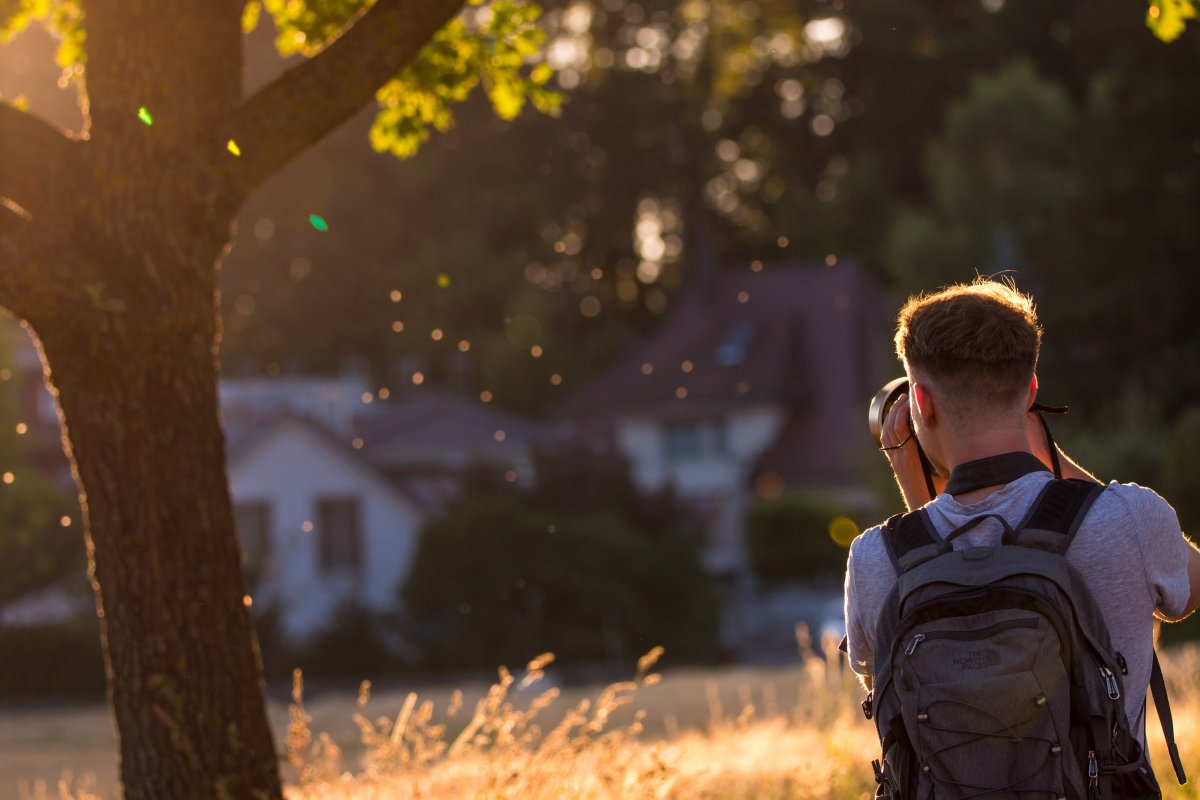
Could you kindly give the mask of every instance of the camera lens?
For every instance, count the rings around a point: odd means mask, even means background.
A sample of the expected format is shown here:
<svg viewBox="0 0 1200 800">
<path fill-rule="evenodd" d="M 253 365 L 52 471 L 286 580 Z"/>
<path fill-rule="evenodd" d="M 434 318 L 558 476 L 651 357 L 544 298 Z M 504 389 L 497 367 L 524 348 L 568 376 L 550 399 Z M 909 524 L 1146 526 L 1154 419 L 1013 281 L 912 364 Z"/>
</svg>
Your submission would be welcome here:
<svg viewBox="0 0 1200 800">
<path fill-rule="evenodd" d="M 877 441 L 881 441 L 882 429 L 888 413 L 898 398 L 908 390 L 908 381 L 906 377 L 901 377 L 888 382 L 875 394 L 870 403 L 868 415 L 868 423 L 870 431 Z"/>
</svg>

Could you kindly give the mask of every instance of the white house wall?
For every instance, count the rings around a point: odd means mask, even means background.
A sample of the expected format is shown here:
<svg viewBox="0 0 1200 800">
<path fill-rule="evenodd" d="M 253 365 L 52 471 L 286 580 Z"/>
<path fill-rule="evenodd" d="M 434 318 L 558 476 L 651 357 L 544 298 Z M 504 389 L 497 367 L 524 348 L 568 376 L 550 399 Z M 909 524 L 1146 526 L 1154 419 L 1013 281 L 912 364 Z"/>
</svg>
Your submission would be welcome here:
<svg viewBox="0 0 1200 800">
<path fill-rule="evenodd" d="M 744 564 L 743 519 L 748 503 L 750 472 L 764 451 L 776 441 L 786 421 L 786 412 L 781 408 L 770 405 L 736 410 L 721 420 L 710 420 L 725 426 L 723 452 L 678 460 L 668 457 L 665 430 L 660 419 L 628 417 L 619 420 L 617 426 L 617 446 L 630 461 L 635 481 L 643 490 L 654 491 L 669 483 L 683 496 L 707 503 L 720 500 L 714 511 L 706 561 L 713 571 L 726 571 L 736 569 Z"/>
<path fill-rule="evenodd" d="M 382 610 L 397 606 L 396 587 L 409 571 L 421 516 L 391 485 L 299 423 L 285 423 L 231 469 L 231 489 L 235 503 L 269 502 L 270 506 L 270 546 L 265 573 L 255 602 L 278 604 L 286 634 L 301 639 L 324 626 L 341 602 L 352 599 L 370 608 Z M 358 497 L 362 540 L 362 571 L 352 574 L 321 574 L 317 559 L 317 502 L 320 498 Z"/>
</svg>

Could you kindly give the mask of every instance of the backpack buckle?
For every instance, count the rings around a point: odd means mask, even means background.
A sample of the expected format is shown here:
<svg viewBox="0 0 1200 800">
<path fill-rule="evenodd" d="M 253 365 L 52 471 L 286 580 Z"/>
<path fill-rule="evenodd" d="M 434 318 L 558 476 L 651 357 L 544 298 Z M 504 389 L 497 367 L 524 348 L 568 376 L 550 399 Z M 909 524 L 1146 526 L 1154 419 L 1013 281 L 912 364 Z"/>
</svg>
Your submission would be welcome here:
<svg viewBox="0 0 1200 800">
<path fill-rule="evenodd" d="M 867 697 L 862 701 L 861 706 L 864 716 L 867 720 L 871 720 L 873 718 L 873 714 L 871 706 L 872 705 L 873 693 L 868 693 Z"/>
</svg>

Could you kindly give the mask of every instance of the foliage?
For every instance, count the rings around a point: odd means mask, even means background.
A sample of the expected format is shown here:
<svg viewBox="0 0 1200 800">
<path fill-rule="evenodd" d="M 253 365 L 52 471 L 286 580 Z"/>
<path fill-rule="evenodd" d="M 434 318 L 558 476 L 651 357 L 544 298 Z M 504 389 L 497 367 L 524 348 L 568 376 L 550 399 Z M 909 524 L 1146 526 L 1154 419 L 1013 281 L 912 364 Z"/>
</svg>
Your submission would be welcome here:
<svg viewBox="0 0 1200 800">
<path fill-rule="evenodd" d="M 890 236 L 891 260 L 897 270 L 900 286 L 910 291 L 971 278 L 977 272 L 987 273 L 1018 264 L 1036 272 L 1047 239 L 1061 233 L 1065 206 L 1075 190 L 1071 162 L 1075 122 L 1070 102 L 1060 87 L 1039 77 L 1027 61 L 1013 61 L 993 76 L 973 76 L 968 94 L 947 108 L 941 135 L 930 143 L 926 152 L 925 168 L 934 206 L 929 213 L 906 209 L 897 215 Z"/>
<path fill-rule="evenodd" d="M 317 633 L 290 650 L 289 667 L 301 669 L 311 676 L 330 678 L 360 678 L 364 676 L 377 676 L 394 672 L 406 665 L 388 640 L 388 620 L 357 603 L 345 602 L 334 612 L 329 623 Z"/>
<path fill-rule="evenodd" d="M 100 644 L 99 621 L 94 615 L 85 614 L 64 623 L 27 627 L 0 627 L 0 683 L 0 703 L 46 697 L 91 701 L 104 698 L 105 672 Z"/>
<path fill-rule="evenodd" d="M 438 31 L 413 63 L 377 91 L 379 110 L 369 136 L 374 149 L 405 158 L 413 156 L 432 130 L 446 131 L 454 122 L 453 105 L 463 102 L 481 83 L 496 113 L 506 120 L 516 117 L 529 101 L 540 111 L 555 114 L 562 98 L 546 86 L 554 71 L 538 57 L 546 35 L 538 25 L 542 7 L 529 0 L 470 0 L 472 14 L 458 17 Z M 374 2 L 331 0 L 303 3 L 275 0 L 252 0 L 247 6 L 243 25 L 249 32 L 258 26 L 261 8 L 265 8 L 277 28 L 276 46 L 281 55 L 316 55 L 356 14 Z"/>
<path fill-rule="evenodd" d="M 762 14 L 751 13 L 740 3 L 677 2 L 613 13 L 597 3 L 552 1 L 539 25 L 547 37 L 545 48 L 558 73 L 554 85 L 571 96 L 558 120 L 528 113 L 505 123 L 478 99 L 456 108 L 463 124 L 426 144 L 427 160 L 392 165 L 356 151 L 358 130 L 336 137 L 292 179 L 276 184 L 243 218 L 247 229 L 263 217 L 276 224 L 269 242 L 250 241 L 234 252 L 223 276 L 229 297 L 248 295 L 257 302 L 249 315 L 228 306 L 226 349 L 239 371 L 260 371 L 267 365 L 333 372 L 354 355 L 367 359 L 382 386 L 392 380 L 396 361 L 415 358 L 428 381 L 490 391 L 498 404 L 538 411 L 581 384 L 634 337 L 656 324 L 684 283 L 685 251 L 708 256 L 716 238 L 754 228 L 753 240 L 776 254 L 778 234 L 821 237 L 822 254 L 831 246 L 820 225 L 796 225 L 796 219 L 813 220 L 818 208 L 772 210 L 765 174 L 779 154 L 809 162 L 805 121 L 780 120 L 776 80 L 807 73 L 800 55 L 805 12 L 785 2 L 760 3 Z M 710 219 L 714 206 L 705 207 L 707 180 L 732 180 L 741 203 L 728 224 Z M 745 168 L 759 162 L 763 174 L 743 184 L 732 177 L 734 162 L 719 161 L 714 148 L 725 136 L 741 144 Z M 340 241 L 320 241 L 299 223 L 301 206 L 328 208 Z M 661 225 L 659 272 L 638 271 L 644 250 L 635 232 Z M 348 320 L 331 338 L 300 322 L 314 313 Z M 707 109 L 729 122 L 711 132 L 698 123 Z M 346 264 L 343 237 L 353 238 L 361 256 Z M 653 52 L 656 66 L 632 67 L 626 62 Z M 293 278 L 289 266 L 296 258 L 312 265 Z M 581 313 L 585 299 L 599 309 L 594 316 Z M 393 289 L 404 294 L 399 306 L 388 301 Z M 434 283 L 441 273 L 453 279 L 447 287 Z M 534 344 L 543 348 L 540 359 L 529 355 Z"/>
<path fill-rule="evenodd" d="M 785 494 L 776 499 L 759 501 L 748 511 L 746 523 L 747 551 L 751 566 L 760 579 L 768 583 L 830 578 L 844 572 L 850 536 L 835 542 L 835 531 L 840 537 L 845 521 L 834 527 L 835 520 L 849 520 L 848 510 L 825 498 L 794 494 Z"/>
<path fill-rule="evenodd" d="M 568 662 L 620 658 L 652 642 L 665 641 L 685 655 L 710 646 L 711 619 L 704 619 L 705 599 L 703 577 L 694 573 L 690 586 L 671 573 L 679 568 L 666 558 L 678 554 L 643 539 L 612 515 L 550 513 L 511 496 L 496 495 L 468 500 L 422 529 L 412 569 L 402 593 L 416 643 L 430 665 L 482 666 L 494 660 L 517 661 L 542 648 L 553 647 Z M 681 619 L 659 606 L 664 583 L 688 593 L 670 605 L 677 607 L 686 599 L 695 599 L 700 607 Z"/>
<path fill-rule="evenodd" d="M 692 658 L 710 654 L 715 635 L 715 595 L 700 560 L 702 541 L 694 524 L 668 491 L 646 496 L 633 484 L 623 459 L 578 450 L 537 455 L 537 483 L 527 491 L 500 488 L 505 483 L 481 470 L 469 479 L 467 499 L 422 529 L 410 575 L 401 592 L 417 645 L 431 663 L 480 666 L 499 659 L 513 663 L 543 649 L 552 649 L 569 662 L 618 658 L 656 644 L 665 645 L 672 657 Z"/>
<path fill-rule="evenodd" d="M 0 466 L 0 472 L 11 473 L 11 482 L 0 483 L 0 564 L 7 565 L 0 573 L 0 607 L 29 592 L 43 588 L 69 575 L 82 575 L 86 561 L 81 531 L 81 516 L 77 500 L 37 468 L 29 452 L 40 443 L 31 442 L 34 433 L 18 433 L 19 426 L 23 426 L 18 383 L 10 377 L 14 371 L 6 365 L 4 379 L 0 381 Z M 25 335 L 6 319 L 0 327 L 0 364 L 11 365 L 15 337 Z"/>
<path fill-rule="evenodd" d="M 474 14 L 475 31 L 460 17 L 441 29 L 416 62 L 405 69 L 402 75 L 381 87 L 377 95 L 381 109 L 371 130 L 372 147 L 402 157 L 411 157 L 428 137 L 430 127 L 443 132 L 454 123 L 450 105 L 464 101 L 481 82 L 496 113 L 503 119 L 515 119 L 529 102 L 542 113 L 557 113 L 562 97 L 546 86 L 554 71 L 546 62 L 527 70 L 525 67 L 537 58 L 546 36 L 536 24 L 542 8 L 531 2 L 493 1 L 483 13 Z"/>
<path fill-rule="evenodd" d="M 13 484 L 0 486 L 0 562 L 8 566 L 0 574 L 0 607 L 28 592 L 44 587 L 69 574 L 82 574 L 85 562 L 79 523 L 78 506 L 68 494 L 36 471 L 30 470 L 21 473 Z M 66 516 L 72 524 L 65 526 L 59 521 Z"/>
<path fill-rule="evenodd" d="M 1151 0 L 1146 17 L 1146 23 L 1156 36 L 1165 42 L 1171 42 L 1177 39 L 1184 31 L 1187 21 L 1197 19 L 1197 7 L 1194 0 Z"/>
</svg>

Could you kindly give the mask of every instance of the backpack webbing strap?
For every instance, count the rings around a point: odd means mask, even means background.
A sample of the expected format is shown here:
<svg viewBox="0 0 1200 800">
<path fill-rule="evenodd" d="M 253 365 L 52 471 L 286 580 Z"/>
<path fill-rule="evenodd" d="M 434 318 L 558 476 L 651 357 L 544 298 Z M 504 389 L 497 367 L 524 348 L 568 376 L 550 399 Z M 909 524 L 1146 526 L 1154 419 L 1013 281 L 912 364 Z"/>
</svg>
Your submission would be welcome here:
<svg viewBox="0 0 1200 800">
<path fill-rule="evenodd" d="M 895 515 L 887 520 L 882 531 L 882 538 L 889 557 L 898 575 L 904 571 L 900 561 L 909 553 L 923 546 L 939 544 L 940 540 L 923 510 Z"/>
<path fill-rule="evenodd" d="M 1153 655 L 1152 668 L 1149 686 L 1156 710 L 1162 727 L 1167 748 L 1179 784 L 1184 785 L 1187 781 L 1187 777 L 1181 761 L 1175 740 L 1172 714 L 1169 703 L 1165 682 L 1156 651 Z"/>
<path fill-rule="evenodd" d="M 1064 536 L 1061 552 L 1066 552 L 1092 504 L 1105 488 L 1103 484 L 1074 479 L 1049 481 L 1018 530 L 1030 529 L 1054 532 Z"/>
</svg>

